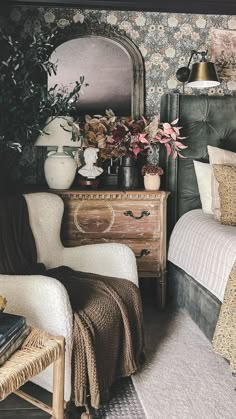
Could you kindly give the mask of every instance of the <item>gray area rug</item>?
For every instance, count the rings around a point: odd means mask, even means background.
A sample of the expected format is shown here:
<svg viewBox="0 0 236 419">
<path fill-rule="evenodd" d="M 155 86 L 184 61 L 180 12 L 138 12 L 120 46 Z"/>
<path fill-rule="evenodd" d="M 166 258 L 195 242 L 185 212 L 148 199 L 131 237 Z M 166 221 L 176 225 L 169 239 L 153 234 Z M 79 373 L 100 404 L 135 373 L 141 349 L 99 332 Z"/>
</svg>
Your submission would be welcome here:
<svg viewBox="0 0 236 419">
<path fill-rule="evenodd" d="M 145 311 L 146 347 L 146 362 L 141 371 L 132 377 L 134 385 L 145 412 L 146 418 L 153 419 L 236 419 L 236 378 L 232 374 L 229 366 L 225 360 L 213 352 L 211 344 L 189 316 L 184 311 L 164 313 L 157 313 L 153 307 Z"/>
<path fill-rule="evenodd" d="M 146 343 L 146 361 L 141 371 L 131 378 L 124 378 L 115 383 L 112 392 L 113 396 L 109 402 L 103 404 L 98 411 L 93 410 L 94 419 L 226 419 L 236 419 L 236 377 L 232 376 L 229 366 L 223 359 L 212 351 L 211 344 L 187 314 L 182 311 L 159 313 L 151 303 L 144 306 Z M 47 414 L 34 408 L 23 400 L 12 395 L 0 403 L 0 418 L 7 419 L 28 418 L 50 418 Z M 51 404 L 51 394 L 31 383 L 27 383 L 28 391 L 33 397 L 38 397 L 46 403 Z"/>
<path fill-rule="evenodd" d="M 145 419 L 145 414 L 143 408 L 132 383 L 131 378 L 123 378 L 116 382 L 113 387 L 113 397 L 108 403 L 104 403 L 100 409 L 98 410 L 93 409 L 93 418 L 100 419 L 117 419 L 121 418 L 130 419 Z"/>
</svg>

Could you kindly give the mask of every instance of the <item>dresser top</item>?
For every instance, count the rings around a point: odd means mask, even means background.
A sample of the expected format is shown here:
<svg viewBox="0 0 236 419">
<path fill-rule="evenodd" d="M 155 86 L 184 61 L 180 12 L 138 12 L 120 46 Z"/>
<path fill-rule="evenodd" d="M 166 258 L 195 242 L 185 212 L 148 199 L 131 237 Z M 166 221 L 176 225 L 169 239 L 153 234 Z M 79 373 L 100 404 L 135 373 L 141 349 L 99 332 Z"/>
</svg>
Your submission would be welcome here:
<svg viewBox="0 0 236 419">
<path fill-rule="evenodd" d="M 164 194 L 169 194 L 169 192 L 159 190 L 157 191 L 150 191 L 142 189 L 132 190 L 105 189 L 101 189 L 93 190 L 95 189 L 90 189 L 70 188 L 72 189 L 64 190 L 58 190 L 48 189 L 48 192 L 52 192 L 60 194 L 65 194 L 63 193 L 70 194 L 88 194 L 92 195 L 103 194 L 112 194 L 133 195 L 138 195 L 136 194 L 144 195 L 148 194 L 149 195 L 154 195 L 159 194 L 157 195 Z"/>
<path fill-rule="evenodd" d="M 66 199 L 89 199 L 93 200 L 98 199 L 102 199 L 129 200 L 142 200 L 146 199 L 149 200 L 153 200 L 157 199 L 160 200 L 167 199 L 169 192 L 165 191 L 150 191 L 142 189 L 136 190 L 130 190 L 108 189 L 96 189 L 98 190 L 89 189 L 73 188 L 65 190 L 60 190 L 50 189 L 46 186 L 38 185 L 27 185 L 24 189 L 24 193 L 45 192 L 54 193 L 59 195 Z"/>
<path fill-rule="evenodd" d="M 135 190 L 130 191 L 112 190 L 89 190 L 73 189 L 68 190 L 60 190 L 54 191 L 56 190 L 50 190 L 51 192 L 56 193 L 65 199 L 74 199 L 97 200 L 104 200 L 102 199 L 109 200 L 138 200 L 142 201 L 143 200 L 154 200 L 163 201 L 167 199 L 169 192 L 163 191 L 157 191 Z"/>
</svg>

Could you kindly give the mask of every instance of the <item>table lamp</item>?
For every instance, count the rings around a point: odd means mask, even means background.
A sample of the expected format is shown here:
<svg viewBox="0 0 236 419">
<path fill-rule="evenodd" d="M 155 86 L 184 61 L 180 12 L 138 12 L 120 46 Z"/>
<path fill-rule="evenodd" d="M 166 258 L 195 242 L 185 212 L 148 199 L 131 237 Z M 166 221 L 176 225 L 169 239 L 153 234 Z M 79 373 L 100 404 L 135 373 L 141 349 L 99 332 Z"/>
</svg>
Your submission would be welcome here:
<svg viewBox="0 0 236 419">
<path fill-rule="evenodd" d="M 58 117 L 48 119 L 44 128 L 44 132 L 40 134 L 35 143 L 36 146 L 43 146 L 47 147 L 56 146 L 58 150 L 54 151 L 50 151 L 47 155 L 44 165 L 44 170 L 46 181 L 50 189 L 70 189 L 75 177 L 77 166 L 76 162 L 70 153 L 64 151 L 63 146 L 72 147 L 81 147 L 81 140 L 73 141 L 72 140 L 73 119 L 69 117 Z"/>
</svg>

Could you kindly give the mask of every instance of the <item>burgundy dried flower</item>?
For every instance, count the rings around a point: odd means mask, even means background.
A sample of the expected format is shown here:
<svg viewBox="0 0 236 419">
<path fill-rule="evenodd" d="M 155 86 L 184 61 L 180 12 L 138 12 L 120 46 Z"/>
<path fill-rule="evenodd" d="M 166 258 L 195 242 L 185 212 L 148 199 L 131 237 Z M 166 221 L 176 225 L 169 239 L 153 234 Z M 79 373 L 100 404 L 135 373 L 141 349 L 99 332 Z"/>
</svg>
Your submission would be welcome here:
<svg viewBox="0 0 236 419">
<path fill-rule="evenodd" d="M 163 175 L 164 172 L 162 168 L 156 165 L 152 164 L 146 164 L 148 165 L 144 165 L 141 170 L 142 175 L 147 175 L 145 174 L 154 175 L 156 174 Z"/>
<path fill-rule="evenodd" d="M 120 125 L 116 125 L 118 126 L 112 130 L 112 135 L 115 142 L 119 142 L 123 140 L 127 132 L 124 126 Z"/>
</svg>

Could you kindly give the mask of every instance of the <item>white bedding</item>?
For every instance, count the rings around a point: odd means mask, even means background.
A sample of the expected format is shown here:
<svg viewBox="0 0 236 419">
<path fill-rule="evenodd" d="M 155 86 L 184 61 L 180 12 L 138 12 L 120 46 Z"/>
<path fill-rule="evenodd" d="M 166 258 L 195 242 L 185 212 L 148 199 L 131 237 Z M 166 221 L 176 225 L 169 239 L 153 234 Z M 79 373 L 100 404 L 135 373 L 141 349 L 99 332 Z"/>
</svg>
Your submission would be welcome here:
<svg viewBox="0 0 236 419">
<path fill-rule="evenodd" d="M 236 258 L 236 227 L 222 225 L 214 219 L 212 215 L 204 214 L 201 209 L 196 209 L 184 214 L 178 221 L 171 235 L 168 253 L 168 260 L 182 269 L 211 292 L 222 302 L 223 300 L 225 288 L 230 271 Z"/>
</svg>

